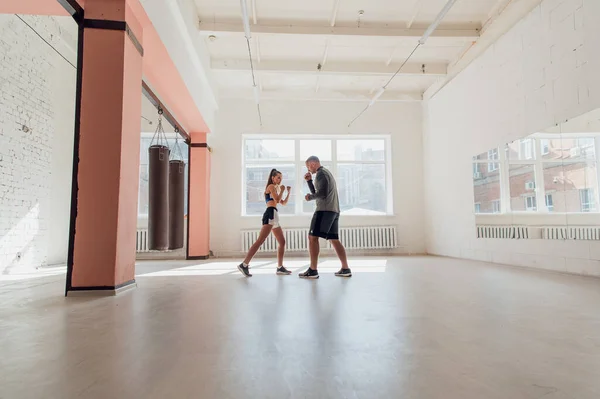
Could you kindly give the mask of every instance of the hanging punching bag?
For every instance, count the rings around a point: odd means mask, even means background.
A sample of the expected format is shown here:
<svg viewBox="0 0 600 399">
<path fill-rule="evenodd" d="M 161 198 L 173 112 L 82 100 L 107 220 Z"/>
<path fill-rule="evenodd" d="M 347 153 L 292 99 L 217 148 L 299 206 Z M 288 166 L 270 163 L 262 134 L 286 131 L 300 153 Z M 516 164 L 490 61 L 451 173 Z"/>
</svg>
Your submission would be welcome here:
<svg viewBox="0 0 600 399">
<path fill-rule="evenodd" d="M 184 161 L 180 160 L 171 160 L 169 163 L 169 249 L 178 249 L 184 247 L 184 195 L 185 183 L 184 179 L 185 165 Z"/>
<path fill-rule="evenodd" d="M 169 249 L 169 159 L 170 151 L 168 147 L 164 145 L 151 145 L 149 148 L 149 203 L 148 226 L 148 245 L 150 250 L 157 250 L 161 251 Z"/>
</svg>

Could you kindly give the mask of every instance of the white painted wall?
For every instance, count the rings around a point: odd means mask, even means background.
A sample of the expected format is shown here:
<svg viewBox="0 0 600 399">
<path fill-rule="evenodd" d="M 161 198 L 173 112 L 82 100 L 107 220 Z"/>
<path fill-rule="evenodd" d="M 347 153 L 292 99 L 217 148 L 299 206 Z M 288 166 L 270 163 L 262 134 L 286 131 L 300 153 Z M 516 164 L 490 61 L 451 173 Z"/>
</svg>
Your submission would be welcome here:
<svg viewBox="0 0 600 399">
<path fill-rule="evenodd" d="M 77 71 L 63 60 L 57 59 L 57 66 L 52 71 L 50 78 L 52 86 L 52 102 L 54 113 L 54 134 L 52 150 L 50 212 L 48 216 L 48 256 L 47 261 L 48 265 L 66 264 L 67 260 L 71 199 L 74 129 Z M 71 53 L 72 61 L 76 66 L 76 48 Z M 71 20 L 66 20 L 70 25 L 75 23 Z"/>
<path fill-rule="evenodd" d="M 365 107 L 364 103 L 352 102 L 286 101 L 265 101 L 261 104 L 264 126 L 260 129 L 255 102 L 251 100 L 229 99 L 222 102 L 218 113 L 216 134 L 209 135 L 209 144 L 213 149 L 211 162 L 211 249 L 217 256 L 241 256 L 240 229 L 261 229 L 261 217 L 241 217 L 241 207 L 242 133 L 288 134 L 390 134 L 393 154 L 392 169 L 394 196 L 394 216 L 369 217 L 341 216 L 341 226 L 378 225 L 398 225 L 399 253 L 424 253 L 422 153 L 421 105 L 417 103 L 378 103 L 365 113 L 349 130 L 346 125 Z M 310 216 L 281 216 L 283 227 L 309 227 Z"/>
<path fill-rule="evenodd" d="M 584 241 L 547 242 L 540 240 L 475 240 L 475 218 L 473 214 L 473 198 L 471 157 L 499 144 L 514 140 L 585 113 L 600 106 L 600 2 L 596 0 L 545 0 L 424 106 L 424 159 L 427 250 L 433 254 L 476 259 L 514 265 L 584 274 L 600 275 L 600 243 Z"/>
<path fill-rule="evenodd" d="M 16 16 L 0 14 L 0 238 L 0 274 L 52 264 L 66 262 L 68 235 L 75 85 L 75 69 L 51 48 Z M 24 20 L 74 64 L 75 59 L 71 37 L 67 31 L 65 21 L 50 17 L 22 16 Z"/>
</svg>

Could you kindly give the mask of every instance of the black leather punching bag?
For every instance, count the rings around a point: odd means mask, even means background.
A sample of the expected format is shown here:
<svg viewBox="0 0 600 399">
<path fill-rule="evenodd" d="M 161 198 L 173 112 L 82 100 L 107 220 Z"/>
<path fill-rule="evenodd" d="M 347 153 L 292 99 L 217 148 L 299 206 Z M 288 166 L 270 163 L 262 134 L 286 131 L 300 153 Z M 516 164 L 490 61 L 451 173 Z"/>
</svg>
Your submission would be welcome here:
<svg viewBox="0 0 600 399">
<path fill-rule="evenodd" d="M 149 147 L 149 197 L 148 232 L 148 245 L 150 250 L 156 250 L 163 251 L 169 249 L 169 161 L 170 151 L 168 147 L 163 145 L 153 145 Z"/>
<path fill-rule="evenodd" d="M 181 160 L 171 160 L 169 163 L 169 249 L 178 249 L 184 247 L 184 216 L 185 170 L 185 163 Z"/>
</svg>

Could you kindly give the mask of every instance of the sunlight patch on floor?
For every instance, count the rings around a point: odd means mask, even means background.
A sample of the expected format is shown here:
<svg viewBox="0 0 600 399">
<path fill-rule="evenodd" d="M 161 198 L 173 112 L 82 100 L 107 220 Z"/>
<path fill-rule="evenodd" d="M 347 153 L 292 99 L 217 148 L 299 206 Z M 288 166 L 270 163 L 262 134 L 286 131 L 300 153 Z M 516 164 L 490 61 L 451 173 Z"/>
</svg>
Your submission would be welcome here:
<svg viewBox="0 0 600 399">
<path fill-rule="evenodd" d="M 35 270 L 30 270 L 19 272 L 20 271 L 13 272 L 9 274 L 0 275 L 0 282 L 13 281 L 20 281 L 53 276 L 64 274 L 66 273 L 66 266 L 62 266 L 58 267 L 45 267 Z"/>
<path fill-rule="evenodd" d="M 237 267 L 240 262 L 222 261 L 216 261 L 155 272 L 137 274 L 141 277 L 172 277 L 195 276 L 211 276 L 232 274 L 239 273 Z M 373 259 L 365 258 L 363 259 L 350 259 L 348 263 L 353 273 L 382 273 L 386 271 L 387 263 L 387 259 Z M 251 271 L 252 275 L 262 275 L 275 274 L 277 264 L 276 260 L 251 262 Z M 304 260 L 290 260 L 284 262 L 286 268 L 294 273 L 305 270 L 309 265 L 309 259 Z M 323 273 L 332 273 L 340 269 L 340 261 L 336 259 L 322 261 L 318 267 L 319 271 Z"/>
</svg>

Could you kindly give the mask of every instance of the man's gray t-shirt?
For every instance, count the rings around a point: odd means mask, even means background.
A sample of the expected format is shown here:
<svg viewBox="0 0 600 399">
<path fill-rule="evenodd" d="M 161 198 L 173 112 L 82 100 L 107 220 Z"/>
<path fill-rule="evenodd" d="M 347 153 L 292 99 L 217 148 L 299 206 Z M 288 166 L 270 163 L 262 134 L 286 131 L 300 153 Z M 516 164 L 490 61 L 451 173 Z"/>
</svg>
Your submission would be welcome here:
<svg viewBox="0 0 600 399">
<path fill-rule="evenodd" d="M 330 171 L 321 166 L 317 171 L 314 184 L 312 180 L 307 182 L 311 193 L 308 198 L 311 200 L 316 199 L 316 211 L 327 211 L 340 213 L 338 194 L 336 182 Z"/>
</svg>

